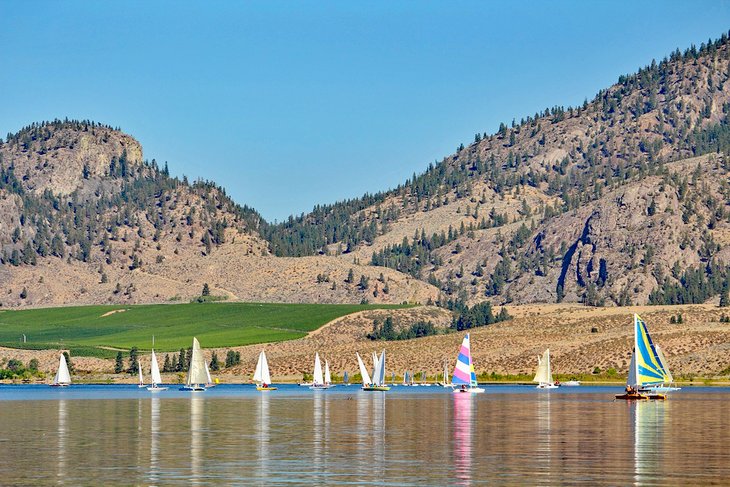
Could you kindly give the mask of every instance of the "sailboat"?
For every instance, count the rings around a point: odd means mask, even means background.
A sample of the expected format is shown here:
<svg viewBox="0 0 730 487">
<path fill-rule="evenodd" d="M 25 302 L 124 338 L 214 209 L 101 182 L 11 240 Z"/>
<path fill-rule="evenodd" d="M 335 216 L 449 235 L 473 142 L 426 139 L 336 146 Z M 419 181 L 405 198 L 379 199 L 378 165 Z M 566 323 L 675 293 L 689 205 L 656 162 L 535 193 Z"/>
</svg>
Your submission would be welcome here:
<svg viewBox="0 0 730 487">
<path fill-rule="evenodd" d="M 453 383 L 452 385 L 449 379 L 448 363 L 444 360 L 443 378 L 442 382 L 438 385 L 440 385 L 443 387 L 448 387 L 453 388 Z"/>
<path fill-rule="evenodd" d="M 207 379 L 206 386 L 208 388 L 214 387 L 217 385 L 212 379 L 210 374 L 210 370 L 207 361 L 205 361 L 205 370 Z"/>
<path fill-rule="evenodd" d="M 472 361 L 470 347 L 470 335 L 468 332 L 463 340 L 461 345 L 452 379 L 452 384 L 459 387 L 455 388 L 453 392 L 468 393 L 483 393 L 485 389 L 479 388 L 476 378 L 475 369 Z"/>
<path fill-rule="evenodd" d="M 404 370 L 403 381 L 402 385 L 404 386 L 408 386 L 412 385 L 409 383 L 409 372 Z"/>
<path fill-rule="evenodd" d="M 147 389 L 148 391 L 153 392 L 157 392 L 169 389 L 158 385 L 162 383 L 158 364 L 155 353 L 153 348 L 151 356 L 151 379 L 152 383 Z"/>
<path fill-rule="evenodd" d="M 142 373 L 142 367 L 140 363 L 138 362 L 137 366 L 138 370 L 138 387 L 141 388 L 145 387 L 144 381 Z"/>
<path fill-rule="evenodd" d="M 371 378 L 363 362 L 358 353 L 356 353 L 361 374 L 363 381 L 362 391 L 386 391 L 391 390 L 389 386 L 385 385 L 385 351 L 382 350 L 379 360 L 376 355 L 373 377 Z"/>
<path fill-rule="evenodd" d="M 192 353 L 186 383 L 180 390 L 191 391 L 205 391 L 206 389 L 205 385 L 208 379 L 206 372 L 206 366 L 201 347 L 196 337 L 193 338 Z"/>
<path fill-rule="evenodd" d="M 329 377 L 325 378 L 323 375 L 323 371 L 320 359 L 318 352 L 315 355 L 315 360 L 313 376 L 313 382 L 309 389 L 316 390 L 321 390 L 330 388 L 329 381 Z M 329 376 L 329 370 L 327 362 L 326 367 L 327 376 Z"/>
<path fill-rule="evenodd" d="M 616 399 L 635 400 L 657 399 L 662 400 L 667 398 L 665 394 L 652 389 L 672 382 L 672 377 L 668 370 L 663 354 L 653 342 L 649 334 L 645 323 L 638 314 L 634 314 L 634 343 L 625 393 L 615 395 Z M 676 388 L 668 388 L 673 390 Z"/>
<path fill-rule="evenodd" d="M 550 363 L 550 354 L 549 349 L 546 349 L 542 356 L 538 356 L 538 365 L 535 377 L 533 378 L 533 382 L 537 382 L 539 384 L 535 388 L 542 389 L 553 389 L 559 387 L 553 380 Z"/>
<path fill-rule="evenodd" d="M 58 387 L 63 387 L 71 385 L 71 380 L 69 370 L 65 358 L 63 354 L 60 355 L 59 365 L 58 369 L 51 386 Z"/>
<path fill-rule="evenodd" d="M 267 391 L 276 390 L 277 388 L 271 386 L 271 379 L 267 359 L 263 349 L 260 353 L 253 378 L 256 385 L 257 390 L 262 391 Z"/>
<path fill-rule="evenodd" d="M 349 386 L 350 384 L 349 379 L 349 375 L 347 371 L 345 371 L 343 375 L 343 383 L 345 386 Z"/>
</svg>

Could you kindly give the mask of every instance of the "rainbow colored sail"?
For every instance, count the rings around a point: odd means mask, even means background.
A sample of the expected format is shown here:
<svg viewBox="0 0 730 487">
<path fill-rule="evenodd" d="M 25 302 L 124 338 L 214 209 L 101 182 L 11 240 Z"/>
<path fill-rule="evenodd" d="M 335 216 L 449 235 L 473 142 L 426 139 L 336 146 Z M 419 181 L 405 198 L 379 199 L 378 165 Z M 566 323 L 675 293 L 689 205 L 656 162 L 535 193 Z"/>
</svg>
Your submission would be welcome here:
<svg viewBox="0 0 730 487">
<path fill-rule="evenodd" d="M 640 318 L 638 314 L 634 314 L 635 338 L 635 367 L 636 381 L 638 386 L 659 384 L 672 382 L 672 378 L 658 348 L 653 342 L 648 332 L 645 322 Z"/>
<path fill-rule="evenodd" d="M 474 367 L 472 362 L 470 348 L 470 335 L 467 333 L 463 340 L 461 345 L 452 379 L 452 384 L 457 385 L 468 385 L 476 387 L 477 385 L 477 381 Z"/>
</svg>

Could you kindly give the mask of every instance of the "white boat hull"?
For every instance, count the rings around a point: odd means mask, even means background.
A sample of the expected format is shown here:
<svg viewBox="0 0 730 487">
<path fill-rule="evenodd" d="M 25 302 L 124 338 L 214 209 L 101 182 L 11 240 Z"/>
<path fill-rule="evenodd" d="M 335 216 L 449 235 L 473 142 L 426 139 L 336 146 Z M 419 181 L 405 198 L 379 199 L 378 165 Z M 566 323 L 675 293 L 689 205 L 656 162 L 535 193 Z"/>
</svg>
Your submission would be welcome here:
<svg viewBox="0 0 730 487">
<path fill-rule="evenodd" d="M 158 392 L 166 390 L 168 390 L 168 387 L 157 387 L 149 386 L 151 387 L 147 387 L 147 390 L 151 392 Z"/>
<path fill-rule="evenodd" d="M 311 390 L 325 390 L 330 388 L 334 386 L 331 385 L 313 385 L 308 388 Z"/>
<path fill-rule="evenodd" d="M 473 393 L 471 394 L 483 393 L 485 392 L 485 388 L 473 387 L 463 389 L 459 388 L 454 389 L 453 393 Z"/>
<path fill-rule="evenodd" d="M 542 383 L 538 385 L 535 387 L 542 390 L 545 389 L 555 389 L 559 387 L 559 386 L 555 384 Z"/>
<path fill-rule="evenodd" d="M 579 386 L 581 385 L 580 381 L 574 380 L 576 381 L 570 381 L 562 382 L 561 381 L 560 386 L 574 387 Z"/>
</svg>

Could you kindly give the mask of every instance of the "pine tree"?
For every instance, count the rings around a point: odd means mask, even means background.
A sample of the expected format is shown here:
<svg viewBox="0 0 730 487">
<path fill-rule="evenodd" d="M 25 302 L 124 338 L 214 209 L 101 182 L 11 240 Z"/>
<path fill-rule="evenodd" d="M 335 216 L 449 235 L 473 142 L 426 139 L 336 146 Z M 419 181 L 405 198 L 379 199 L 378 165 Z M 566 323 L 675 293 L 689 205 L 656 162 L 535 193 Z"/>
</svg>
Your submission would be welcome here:
<svg viewBox="0 0 730 487">
<path fill-rule="evenodd" d="M 210 366 L 210 370 L 214 371 L 218 371 L 220 368 L 216 352 L 213 352 L 211 359 Z"/>
<path fill-rule="evenodd" d="M 210 289 L 208 283 L 204 283 L 201 294 L 203 296 L 210 296 Z"/>
<path fill-rule="evenodd" d="M 171 372 L 172 370 L 171 365 L 170 358 L 169 354 L 166 354 L 165 357 L 163 368 L 163 372 Z"/>
<path fill-rule="evenodd" d="M 139 371 L 138 352 L 138 348 L 135 346 L 130 349 L 129 363 L 129 367 L 127 371 L 130 374 L 135 374 Z"/>
<path fill-rule="evenodd" d="M 122 372 L 124 368 L 123 359 L 123 355 L 121 351 L 120 350 L 117 354 L 115 364 L 114 373 L 118 374 Z"/>
</svg>

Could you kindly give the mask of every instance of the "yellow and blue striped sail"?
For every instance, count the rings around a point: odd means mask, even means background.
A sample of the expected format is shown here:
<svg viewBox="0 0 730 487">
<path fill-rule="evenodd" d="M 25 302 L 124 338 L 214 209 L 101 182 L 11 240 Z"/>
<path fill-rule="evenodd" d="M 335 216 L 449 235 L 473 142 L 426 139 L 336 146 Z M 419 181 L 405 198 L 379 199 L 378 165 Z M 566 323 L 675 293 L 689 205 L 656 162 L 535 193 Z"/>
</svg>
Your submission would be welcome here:
<svg viewBox="0 0 730 487">
<path fill-rule="evenodd" d="M 648 332 L 645 322 L 636 314 L 634 314 L 635 338 L 636 372 L 637 385 L 649 385 L 666 383 L 671 382 L 671 378 Z"/>
</svg>

